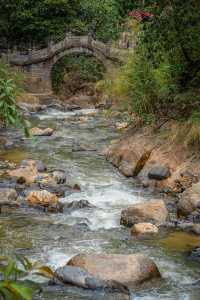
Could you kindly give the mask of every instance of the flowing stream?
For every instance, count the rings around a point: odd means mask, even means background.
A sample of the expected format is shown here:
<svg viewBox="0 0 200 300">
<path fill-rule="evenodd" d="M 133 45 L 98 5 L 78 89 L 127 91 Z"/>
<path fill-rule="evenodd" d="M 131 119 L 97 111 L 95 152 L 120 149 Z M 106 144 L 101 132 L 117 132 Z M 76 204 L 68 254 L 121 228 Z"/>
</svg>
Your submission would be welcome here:
<svg viewBox="0 0 200 300">
<path fill-rule="evenodd" d="M 200 238 L 179 232 L 163 233 L 154 239 L 138 240 L 130 237 L 130 229 L 120 226 L 120 216 L 121 210 L 131 204 L 147 200 L 154 197 L 146 191 L 137 186 L 133 179 L 126 179 L 108 162 L 102 154 L 105 147 L 114 139 L 119 137 L 111 119 L 105 117 L 104 113 L 99 112 L 94 116 L 89 116 L 85 122 L 72 122 L 72 117 L 76 114 L 84 115 L 91 114 L 92 110 L 85 110 L 73 112 L 63 112 L 53 109 L 49 110 L 35 115 L 33 119 L 33 124 L 38 124 L 45 127 L 49 126 L 55 128 L 55 134 L 51 137 L 41 137 L 33 140 L 27 139 L 22 143 L 18 137 L 20 133 L 11 131 L 9 136 L 15 140 L 15 149 L 5 151 L 1 149 L 2 156 L 9 161 L 17 163 L 28 158 L 41 160 L 50 168 L 66 170 L 68 181 L 78 183 L 81 187 L 81 191 L 67 192 L 62 201 L 67 202 L 82 200 L 88 200 L 95 208 L 70 211 L 58 214 L 50 214 L 31 209 L 14 210 L 8 213 L 2 213 L 0 220 L 0 247 L 1 253 L 12 253 L 16 251 L 24 254 L 32 260 L 39 260 L 53 268 L 64 265 L 70 257 L 81 252 L 100 252 L 130 254 L 137 252 L 144 253 L 155 261 L 159 268 L 164 279 L 155 286 L 133 292 L 133 299 L 141 300 L 164 299 L 183 299 L 200 300 L 200 289 L 192 285 L 199 279 L 200 272 L 199 266 L 189 261 L 186 252 L 196 245 L 200 245 Z M 55 300 L 116 299 L 108 295 L 74 288 L 52 287 L 47 289 L 35 299 Z M 83 144 L 87 151 L 82 151 Z"/>
</svg>

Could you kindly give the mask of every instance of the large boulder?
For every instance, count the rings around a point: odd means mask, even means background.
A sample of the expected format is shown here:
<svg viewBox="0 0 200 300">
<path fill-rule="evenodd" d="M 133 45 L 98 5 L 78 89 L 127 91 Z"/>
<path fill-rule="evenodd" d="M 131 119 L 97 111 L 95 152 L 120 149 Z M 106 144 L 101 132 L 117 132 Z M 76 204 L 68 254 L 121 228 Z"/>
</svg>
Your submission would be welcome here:
<svg viewBox="0 0 200 300">
<path fill-rule="evenodd" d="M 148 160 L 151 154 L 152 150 L 153 149 L 142 144 L 140 145 L 134 143 L 131 137 L 130 137 L 117 141 L 116 141 L 110 145 L 106 152 L 106 156 L 108 161 L 109 161 L 122 172 L 125 176 L 129 177 L 133 176 L 137 176 L 143 168 Z"/>
<path fill-rule="evenodd" d="M 43 209 L 49 211 L 53 212 L 57 212 L 62 211 L 62 206 L 57 196 L 45 190 L 38 190 L 40 191 L 35 190 L 37 191 L 32 191 L 28 194 L 27 199 L 28 202 L 30 206 L 37 207 L 39 206 L 45 208 Z"/>
<path fill-rule="evenodd" d="M 59 268 L 55 271 L 54 276 L 55 281 L 59 281 L 65 284 L 69 284 L 86 289 L 97 290 L 107 290 L 113 292 L 121 292 L 129 295 L 129 291 L 127 287 L 115 281 L 103 280 L 98 277 L 91 274 L 87 271 L 83 269 L 78 267 L 69 266 L 65 265 L 67 266 L 61 267 Z"/>
<path fill-rule="evenodd" d="M 35 127 L 30 130 L 30 134 L 34 136 L 51 136 L 53 134 L 54 130 L 51 128 L 47 128 L 43 129 L 36 127 Z"/>
<path fill-rule="evenodd" d="M 192 219 L 193 217 L 195 218 L 199 218 L 200 220 L 200 182 L 197 183 L 192 185 L 193 186 L 182 193 L 178 202 L 177 207 L 178 216 L 182 216 L 187 217 Z"/>
<path fill-rule="evenodd" d="M 168 216 L 168 211 L 165 204 L 163 200 L 153 200 L 129 206 L 128 208 L 123 210 L 121 214 L 121 222 L 120 222 L 122 225 L 131 226 L 138 223 L 144 222 L 148 222 L 154 224 L 158 226 L 162 224 L 167 220 Z"/>
<path fill-rule="evenodd" d="M 158 227 L 156 225 L 149 223 L 137 223 L 139 224 L 135 224 L 131 229 L 131 235 L 133 236 L 137 236 L 137 237 L 139 236 L 157 234 L 158 232 Z"/>
<path fill-rule="evenodd" d="M 81 268 L 93 275 L 104 281 L 114 281 L 119 283 L 128 287 L 134 286 L 154 278 L 157 278 L 161 276 L 159 271 L 155 263 L 150 259 L 142 254 L 123 255 L 117 254 L 79 254 L 70 260 L 67 265 Z"/>
</svg>

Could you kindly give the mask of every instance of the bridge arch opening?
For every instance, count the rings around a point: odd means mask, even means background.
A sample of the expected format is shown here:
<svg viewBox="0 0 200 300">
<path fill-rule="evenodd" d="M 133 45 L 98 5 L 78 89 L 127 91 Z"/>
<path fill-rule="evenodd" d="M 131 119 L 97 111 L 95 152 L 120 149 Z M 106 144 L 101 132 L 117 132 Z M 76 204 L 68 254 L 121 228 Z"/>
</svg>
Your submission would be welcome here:
<svg viewBox="0 0 200 300">
<path fill-rule="evenodd" d="M 97 97 L 97 92 L 95 86 L 96 82 L 102 79 L 104 74 L 106 70 L 106 66 L 102 57 L 95 55 L 91 50 L 87 49 L 79 49 L 78 53 L 75 49 L 71 49 L 61 54 L 63 55 L 55 57 L 51 70 L 51 76 L 52 88 L 54 93 L 58 94 L 61 100 L 67 100 L 73 97 L 83 97 L 83 95 L 89 99 L 89 97 L 95 101 L 94 97 Z"/>
</svg>

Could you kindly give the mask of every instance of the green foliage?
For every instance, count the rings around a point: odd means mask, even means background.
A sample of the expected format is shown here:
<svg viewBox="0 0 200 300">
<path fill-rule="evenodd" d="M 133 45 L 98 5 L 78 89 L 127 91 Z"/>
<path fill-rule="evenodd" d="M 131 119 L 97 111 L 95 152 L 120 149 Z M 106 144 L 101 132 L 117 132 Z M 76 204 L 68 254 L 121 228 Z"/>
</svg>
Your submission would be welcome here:
<svg viewBox="0 0 200 300">
<path fill-rule="evenodd" d="M 99 39 L 106 41 L 110 39 L 115 39 L 118 37 L 119 27 L 119 23 L 120 19 L 119 12 L 116 0 L 93 1 L 85 0 L 81 0 L 80 3 L 80 11 L 77 19 L 80 25 L 81 21 L 81 27 L 76 26 L 79 33 L 86 33 L 90 32 L 91 34 L 95 36 Z"/>
<path fill-rule="evenodd" d="M 26 277 L 31 274 L 35 274 L 38 275 L 43 276 L 48 279 L 53 279 L 54 272 L 47 266 L 42 265 L 37 262 L 33 263 L 25 257 L 21 255 L 16 255 L 15 258 L 7 257 L 0 257 L 0 298 L 6 300 L 32 300 L 32 297 L 35 290 L 32 284 L 30 287 L 30 283 L 26 281 Z"/>
<path fill-rule="evenodd" d="M 0 80 L 0 115 L 5 121 L 7 127 L 10 125 L 15 125 L 19 126 L 20 122 L 20 117 L 17 110 L 15 96 L 14 92 L 15 90 L 15 86 L 13 82 L 13 80 L 2 80 L 4 79 Z"/>
<path fill-rule="evenodd" d="M 6 44 L 13 45 L 32 43 L 43 43 L 48 39 L 52 38 L 56 40 L 64 38 L 65 33 L 70 31 L 79 34 L 83 34 L 91 32 L 101 39 L 106 40 L 117 37 L 119 26 L 120 16 L 118 6 L 116 0 L 106 0 L 102 1 L 96 0 L 34 0 L 5 0 L 1 1 L 0 16 L 0 40 Z"/>
<path fill-rule="evenodd" d="M 10 0 L 1 2 L 0 19 L 0 36 L 6 39 L 10 44 L 14 41 L 18 43 L 21 42 L 30 42 L 34 41 L 38 42 L 45 41 L 45 39 L 51 36 L 56 36 L 56 38 L 61 38 L 66 30 L 66 25 L 71 23 L 74 17 L 76 17 L 77 13 L 76 9 L 77 9 L 79 1 L 73 0 L 27 0 Z"/>
<path fill-rule="evenodd" d="M 7 80 L 12 79 L 15 85 L 15 94 L 16 96 L 23 92 L 24 81 L 24 77 L 22 73 L 18 70 L 14 68 L 12 68 L 7 64 L 0 60 L 0 79 L 3 80 Z"/>
<path fill-rule="evenodd" d="M 53 69 L 52 72 L 52 82 L 54 91 L 58 93 L 61 89 L 63 84 L 64 84 L 64 75 L 68 73 L 69 73 L 72 78 L 73 74 L 77 74 L 79 78 L 77 79 L 79 80 L 78 84 L 81 85 L 81 83 L 86 82 L 95 82 L 101 79 L 104 71 L 104 68 L 101 63 L 96 60 L 96 58 L 90 56 L 82 55 L 75 56 L 73 55 L 68 55 L 59 60 L 57 64 L 55 64 Z"/>
<path fill-rule="evenodd" d="M 121 68 L 118 78 L 112 81 L 112 89 L 119 91 L 120 98 L 128 101 L 128 105 L 138 114 L 145 119 L 157 119 L 161 117 L 184 118 L 188 119 L 195 109 L 199 108 L 200 62 L 200 3 L 196 1 L 182 1 L 178 0 L 170 1 L 152 1 L 137 1 L 137 7 L 154 13 L 155 17 L 151 22 L 146 22 L 140 25 L 140 31 L 138 37 L 138 44 L 137 48 L 131 56 L 127 64 Z"/>
<path fill-rule="evenodd" d="M 22 88 L 22 82 L 20 78 L 20 73 L 12 72 L 8 65 L 1 63 L 0 68 L 0 117 L 8 128 L 8 126 L 23 127 L 26 135 L 29 135 L 29 129 L 30 125 L 28 121 L 24 119 L 22 115 L 19 112 L 16 102 L 16 98 L 19 94 Z M 11 75 L 12 77 L 13 75 L 13 79 L 9 79 Z"/>
<path fill-rule="evenodd" d="M 28 275 L 32 268 L 32 264 L 28 261 L 28 259 L 21 257 L 18 256 L 15 260 L 9 257 L 1 257 L 0 260 L 0 273 L 1 277 L 0 284 L 0 295 L 6 300 L 18 300 L 16 299 L 32 300 L 32 298 L 33 290 L 25 284 L 22 279 L 27 275 Z M 23 265 L 23 270 L 18 267 L 19 262 Z"/>
</svg>

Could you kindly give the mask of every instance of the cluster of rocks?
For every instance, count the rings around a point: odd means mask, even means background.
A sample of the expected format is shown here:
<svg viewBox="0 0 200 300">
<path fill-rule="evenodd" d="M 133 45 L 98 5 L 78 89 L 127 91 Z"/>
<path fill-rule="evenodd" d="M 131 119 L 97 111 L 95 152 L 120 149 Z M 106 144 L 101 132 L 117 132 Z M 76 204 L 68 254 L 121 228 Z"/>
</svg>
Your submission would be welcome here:
<svg viewBox="0 0 200 300">
<path fill-rule="evenodd" d="M 156 199 L 154 200 L 150 200 L 145 202 L 132 205 L 122 211 L 121 215 L 121 219 L 120 224 L 126 226 L 131 227 L 131 235 L 134 237 L 143 237 L 155 235 L 159 232 L 159 227 L 164 226 L 169 219 L 169 213 L 164 201 L 161 199 Z"/>
<path fill-rule="evenodd" d="M 191 159 L 185 162 L 184 159 L 186 159 L 181 152 L 177 150 L 177 154 L 171 150 L 169 146 L 164 147 L 164 140 L 162 144 L 155 141 L 156 137 L 151 135 L 153 133 L 131 130 L 122 139 L 114 141 L 106 150 L 105 153 L 107 160 L 120 170 L 125 177 L 133 177 L 145 187 L 146 187 L 169 194 L 181 193 L 190 187 L 195 183 L 197 183 L 200 177 L 200 172 L 196 175 L 194 170 L 198 171 L 195 162 L 192 163 Z"/>
<path fill-rule="evenodd" d="M 144 132 L 135 132 L 133 129 L 131 134 L 129 133 L 120 140 L 114 141 L 105 152 L 108 161 L 116 167 L 127 177 L 132 177 L 140 184 L 144 187 L 148 187 L 153 192 L 160 192 L 166 196 L 161 199 L 149 200 L 142 203 L 132 205 L 122 211 L 121 216 L 121 224 L 126 226 L 131 227 L 131 236 L 135 238 L 149 238 L 153 237 L 159 233 L 166 234 L 170 230 L 184 231 L 193 235 L 200 235 L 200 173 L 198 170 L 197 160 L 185 157 L 185 153 L 179 149 L 175 153 L 164 144 L 152 142 L 148 135 L 144 136 Z M 200 261 L 200 249 L 197 247 L 187 253 L 187 257 L 192 260 L 198 262 Z"/>
<path fill-rule="evenodd" d="M 45 211 L 52 212 L 63 212 L 63 205 L 59 199 L 61 197 L 65 196 L 65 191 L 75 191 L 80 190 L 80 186 L 77 184 L 70 184 L 70 182 L 67 182 L 67 177 L 64 171 L 60 170 L 50 170 L 48 171 L 46 166 L 40 161 L 34 160 L 24 160 L 16 167 L 6 171 L 4 174 L 5 183 L 3 184 L 6 186 L 11 186 L 11 188 L 5 187 L 1 184 L 0 191 L 0 207 L 6 206 L 13 207 L 19 207 L 22 205 L 26 204 L 29 206 L 36 208 L 41 208 Z"/>
<path fill-rule="evenodd" d="M 200 188 L 199 175 L 195 174 L 194 170 L 197 170 L 197 166 L 190 160 L 184 163 L 180 151 L 180 153 L 171 153 L 169 149 L 166 149 L 159 144 L 153 143 L 149 137 L 151 134 L 144 131 L 141 132 L 136 130 L 136 132 L 129 134 L 121 139 L 113 142 L 106 151 L 106 158 L 127 177 L 132 177 L 144 187 L 148 187 L 152 190 L 161 192 L 168 195 L 174 199 L 172 204 L 175 213 L 177 213 L 177 219 L 183 219 L 189 222 L 200 223 Z"/>
</svg>

